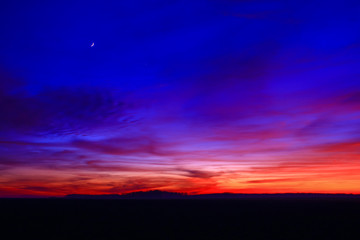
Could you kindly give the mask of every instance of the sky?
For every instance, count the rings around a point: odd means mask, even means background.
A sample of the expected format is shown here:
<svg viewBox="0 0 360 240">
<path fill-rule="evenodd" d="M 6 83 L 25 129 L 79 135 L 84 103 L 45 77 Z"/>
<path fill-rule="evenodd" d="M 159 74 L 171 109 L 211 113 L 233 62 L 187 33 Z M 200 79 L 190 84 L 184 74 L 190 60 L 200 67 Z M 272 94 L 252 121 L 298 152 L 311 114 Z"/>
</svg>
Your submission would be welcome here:
<svg viewBox="0 0 360 240">
<path fill-rule="evenodd" d="M 1 1 L 0 19 L 0 197 L 47 196 L 60 196 L 68 194 L 121 194 L 135 191 L 160 190 L 193 194 L 229 192 L 237 193 L 360 193 L 360 1 L 324 1 L 218 0 L 174 1 L 162 0 L 144 1 L 138 0 L 124 1 Z"/>
</svg>

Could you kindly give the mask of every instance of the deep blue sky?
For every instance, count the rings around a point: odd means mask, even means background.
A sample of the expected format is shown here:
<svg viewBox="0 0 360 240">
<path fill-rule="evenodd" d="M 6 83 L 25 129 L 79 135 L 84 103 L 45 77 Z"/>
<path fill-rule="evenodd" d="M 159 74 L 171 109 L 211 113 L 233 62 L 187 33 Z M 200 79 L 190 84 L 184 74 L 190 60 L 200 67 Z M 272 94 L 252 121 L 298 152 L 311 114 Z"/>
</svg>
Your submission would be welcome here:
<svg viewBox="0 0 360 240">
<path fill-rule="evenodd" d="M 285 54 L 294 57 L 329 58 L 342 49 L 355 47 L 359 40 L 359 3 L 355 1 L 210 1 L 47 1 L 7 1 L 1 8 L 2 36 L 0 48 L 2 65 L 24 78 L 31 84 L 41 86 L 107 84 L 125 88 L 137 88 L 164 82 L 177 81 L 205 74 L 228 65 L 227 60 L 242 62 L 261 61 L 266 62 Z M 91 42 L 95 42 L 95 47 L 90 49 Z"/>
</svg>

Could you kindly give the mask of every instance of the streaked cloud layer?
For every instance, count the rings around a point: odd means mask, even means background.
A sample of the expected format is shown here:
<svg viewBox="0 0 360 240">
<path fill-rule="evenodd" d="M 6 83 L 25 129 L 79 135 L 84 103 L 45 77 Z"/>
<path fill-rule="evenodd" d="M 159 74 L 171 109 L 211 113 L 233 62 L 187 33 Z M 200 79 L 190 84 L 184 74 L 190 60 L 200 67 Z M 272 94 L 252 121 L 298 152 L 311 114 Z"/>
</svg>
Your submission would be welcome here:
<svg viewBox="0 0 360 240">
<path fill-rule="evenodd" d="M 231 192 L 258 193 L 293 192 L 359 193 L 360 175 L 360 67 L 359 3 L 351 1 L 321 4 L 308 1 L 210 1 L 137 2 L 107 1 L 95 4 L 79 1 L 68 3 L 28 3 L 21 6 L 9 4 L 0 14 L 2 22 L 13 22 L 5 27 L 6 37 L 1 39 L 0 50 L 0 196 L 59 195 L 74 193 L 104 194 L 156 189 L 194 193 Z"/>
</svg>

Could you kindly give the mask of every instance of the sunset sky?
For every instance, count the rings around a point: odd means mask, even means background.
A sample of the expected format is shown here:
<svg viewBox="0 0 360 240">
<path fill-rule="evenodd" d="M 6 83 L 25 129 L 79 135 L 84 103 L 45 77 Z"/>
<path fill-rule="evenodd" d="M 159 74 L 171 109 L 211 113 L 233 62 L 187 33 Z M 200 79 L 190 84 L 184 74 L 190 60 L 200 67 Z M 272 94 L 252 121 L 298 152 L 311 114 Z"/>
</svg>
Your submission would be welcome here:
<svg viewBox="0 0 360 240">
<path fill-rule="evenodd" d="M 45 196 L 61 196 L 67 194 L 120 194 L 134 191 L 159 190 L 185 192 L 191 194 L 230 192 L 239 193 L 282 193 L 286 192 L 341 193 L 360 193 L 360 1 L 303 1 L 198 0 L 180 1 L 158 0 L 105 1 L 5 1 L 0 4 L 0 197 Z"/>
</svg>

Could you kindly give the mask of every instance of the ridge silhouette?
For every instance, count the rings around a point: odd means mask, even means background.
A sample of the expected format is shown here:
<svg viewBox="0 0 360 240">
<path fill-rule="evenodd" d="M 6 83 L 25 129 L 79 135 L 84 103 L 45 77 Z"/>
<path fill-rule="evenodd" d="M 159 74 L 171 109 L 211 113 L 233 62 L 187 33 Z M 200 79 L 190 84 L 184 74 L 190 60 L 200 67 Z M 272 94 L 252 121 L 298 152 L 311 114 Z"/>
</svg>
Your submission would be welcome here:
<svg viewBox="0 0 360 240">
<path fill-rule="evenodd" d="M 273 199 L 325 199 L 360 198 L 360 195 L 354 194 L 340 194 L 318 193 L 283 193 L 261 194 L 228 193 L 199 194 L 191 195 L 184 193 L 176 192 L 172 192 L 157 190 L 151 190 L 149 191 L 141 191 L 133 192 L 122 194 L 102 194 L 98 195 L 76 194 L 69 194 L 65 196 L 65 198 L 82 199 L 264 199 L 268 198 Z"/>
</svg>

